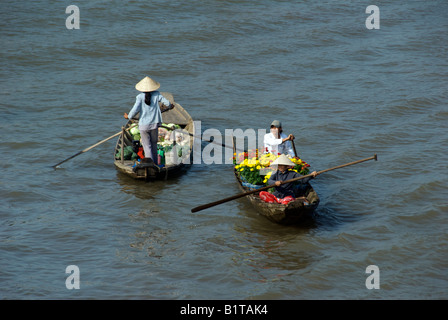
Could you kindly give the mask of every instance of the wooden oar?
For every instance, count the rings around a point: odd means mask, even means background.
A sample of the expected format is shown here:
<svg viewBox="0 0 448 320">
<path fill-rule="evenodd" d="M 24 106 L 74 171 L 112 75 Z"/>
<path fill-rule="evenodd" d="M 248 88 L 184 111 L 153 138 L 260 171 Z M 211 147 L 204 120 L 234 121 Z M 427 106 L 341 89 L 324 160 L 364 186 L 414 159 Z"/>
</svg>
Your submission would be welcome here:
<svg viewBox="0 0 448 320">
<path fill-rule="evenodd" d="M 68 158 L 60 162 L 53 166 L 51 167 L 55 168 L 62 164 L 63 163 L 79 155 L 88 151 L 105 142 L 121 134 L 123 132 L 121 131 L 107 138 L 100 141 L 93 145 L 82 150 Z M 136 126 L 138 124 L 134 124 L 130 126 L 124 131 L 127 131 Z"/>
<path fill-rule="evenodd" d="M 275 187 L 275 185 L 270 185 L 265 187 L 239 194 L 217 201 L 207 204 L 196 207 L 191 210 L 192 213 L 199 211 L 218 205 L 223 203 L 243 197 L 252 194 L 269 189 L 270 188 Z M 374 156 L 364 159 L 337 166 L 335 167 L 316 172 L 316 176 L 325 172 L 341 168 L 352 165 L 371 160 L 377 161 L 377 155 L 375 154 Z M 307 178 L 312 176 L 312 174 L 308 174 L 303 176 L 284 181 L 279 184 L 284 184 L 296 181 Z"/>
<path fill-rule="evenodd" d="M 227 148 L 233 148 L 233 147 L 218 143 L 211 140 L 207 140 L 196 136 L 196 135 L 190 133 L 184 130 L 182 130 L 182 133 L 185 133 L 192 137 L 199 139 L 203 141 L 211 143 L 222 146 L 222 147 Z M 175 128 L 168 126 L 166 126 L 162 124 L 161 127 L 162 127 L 169 130 L 175 130 Z M 237 150 L 241 152 L 247 152 L 242 150 L 241 150 Z M 236 151 L 234 148 L 234 152 Z"/>
<path fill-rule="evenodd" d="M 291 141 L 291 142 L 293 149 L 295 157 L 298 158 L 298 156 L 295 145 L 294 140 L 293 138 Z"/>
</svg>

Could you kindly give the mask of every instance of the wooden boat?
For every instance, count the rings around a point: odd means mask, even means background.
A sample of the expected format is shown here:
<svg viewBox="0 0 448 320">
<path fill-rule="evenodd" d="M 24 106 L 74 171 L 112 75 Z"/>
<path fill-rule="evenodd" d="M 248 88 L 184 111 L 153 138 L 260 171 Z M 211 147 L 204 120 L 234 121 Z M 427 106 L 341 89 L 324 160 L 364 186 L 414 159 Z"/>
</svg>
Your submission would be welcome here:
<svg viewBox="0 0 448 320">
<path fill-rule="evenodd" d="M 156 180 L 167 179 L 170 177 L 177 176 L 185 171 L 186 167 L 191 163 L 192 159 L 193 140 L 194 130 L 194 124 L 193 120 L 186 110 L 179 104 L 175 102 L 171 93 L 161 92 L 163 96 L 167 98 L 172 103 L 174 103 L 174 108 L 162 113 L 162 117 L 165 124 L 176 124 L 180 126 L 182 130 L 176 130 L 176 135 L 181 134 L 185 139 L 189 139 L 189 143 L 186 144 L 187 148 L 182 151 L 181 159 L 168 163 L 162 166 L 160 166 L 151 161 L 147 162 L 143 160 L 140 163 L 135 160 L 126 160 L 124 159 L 122 150 L 129 146 L 133 146 L 133 137 L 128 130 L 132 124 L 138 124 L 138 120 L 129 120 L 122 130 L 122 132 L 117 141 L 114 152 L 114 166 L 120 171 L 135 179 L 144 180 Z M 118 160 L 116 155 L 121 152 L 121 156 Z"/>
<path fill-rule="evenodd" d="M 261 200 L 258 193 L 250 194 L 246 196 L 259 213 L 272 221 L 281 224 L 295 224 L 306 219 L 308 217 L 309 218 L 312 213 L 318 206 L 320 200 L 317 194 L 310 184 L 308 183 L 304 189 L 296 192 L 296 200 L 288 203 L 287 205 L 275 203 L 268 203 Z M 253 190 L 248 187 L 244 186 L 239 176 L 238 172 L 234 168 L 234 172 L 238 185 L 242 192 L 247 192 Z"/>
</svg>

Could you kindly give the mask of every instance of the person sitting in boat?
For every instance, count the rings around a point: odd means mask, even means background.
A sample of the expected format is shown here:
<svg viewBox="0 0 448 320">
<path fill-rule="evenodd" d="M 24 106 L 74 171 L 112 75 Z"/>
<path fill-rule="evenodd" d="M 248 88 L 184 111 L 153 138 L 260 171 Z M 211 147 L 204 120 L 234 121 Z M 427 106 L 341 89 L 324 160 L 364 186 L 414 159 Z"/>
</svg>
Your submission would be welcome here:
<svg viewBox="0 0 448 320">
<path fill-rule="evenodd" d="M 265 202 L 287 204 L 291 201 L 295 200 L 294 188 L 296 188 L 298 183 L 302 185 L 305 185 L 318 174 L 315 170 L 311 174 L 312 176 L 300 180 L 287 183 L 281 185 L 281 182 L 303 176 L 298 173 L 288 169 L 295 165 L 286 155 L 282 154 L 272 164 L 273 167 L 277 166 L 277 170 L 271 175 L 268 181 L 268 185 L 275 185 L 275 190 L 272 194 L 266 191 L 261 191 L 259 194 L 260 198 Z"/>
<path fill-rule="evenodd" d="M 129 114 L 124 113 L 124 117 L 127 119 L 131 119 L 140 112 L 139 123 L 139 129 L 141 136 L 141 140 L 144 152 L 145 158 L 151 158 L 157 165 L 157 157 L 158 128 L 163 122 L 161 113 L 174 108 L 174 105 L 157 90 L 161 86 L 158 82 L 148 77 L 146 77 L 136 84 L 135 88 L 142 93 L 136 95 L 136 101 Z M 160 101 L 163 105 L 162 109 L 158 106 Z"/>
<path fill-rule="evenodd" d="M 270 133 L 265 134 L 264 139 L 264 143 L 265 153 L 269 153 L 277 155 L 280 154 L 286 154 L 294 157 L 295 155 L 291 142 L 295 137 L 291 134 L 287 135 L 283 133 L 281 121 L 275 120 L 271 123 L 270 129 Z"/>
</svg>

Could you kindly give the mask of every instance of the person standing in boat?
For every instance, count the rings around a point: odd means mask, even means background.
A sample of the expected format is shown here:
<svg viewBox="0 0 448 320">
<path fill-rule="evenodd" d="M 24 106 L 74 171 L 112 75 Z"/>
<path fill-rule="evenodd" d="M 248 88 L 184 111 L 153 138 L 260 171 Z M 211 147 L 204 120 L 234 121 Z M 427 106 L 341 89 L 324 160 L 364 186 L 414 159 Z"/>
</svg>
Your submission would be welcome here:
<svg viewBox="0 0 448 320">
<path fill-rule="evenodd" d="M 295 155 L 291 142 L 295 137 L 291 134 L 287 135 L 283 133 L 281 121 L 275 120 L 271 124 L 270 129 L 270 133 L 265 134 L 264 141 L 265 153 L 270 153 L 275 155 L 282 154 L 286 154 L 294 157 Z"/>
<path fill-rule="evenodd" d="M 136 95 L 136 101 L 129 114 L 124 113 L 124 118 L 131 119 L 140 112 L 139 123 L 139 130 L 141 135 L 141 139 L 144 152 L 146 158 L 151 158 L 157 165 L 157 152 L 158 132 L 158 128 L 162 123 L 162 113 L 175 107 L 157 89 L 161 86 L 158 82 L 146 76 L 146 77 L 136 84 L 135 88 L 142 93 Z M 160 101 L 163 105 L 162 109 L 158 106 Z"/>
<path fill-rule="evenodd" d="M 304 186 L 312 179 L 317 175 L 317 171 L 312 172 L 310 177 L 295 181 L 284 184 L 281 184 L 281 182 L 303 176 L 296 172 L 288 169 L 295 165 L 286 155 L 282 154 L 272 164 L 273 167 L 277 166 L 277 170 L 271 175 L 268 181 L 268 185 L 275 185 L 275 191 L 272 193 L 265 191 L 261 191 L 259 194 L 260 198 L 265 202 L 274 203 L 288 204 L 290 201 L 294 201 L 296 196 L 294 190 L 297 186 L 298 183 Z"/>
</svg>

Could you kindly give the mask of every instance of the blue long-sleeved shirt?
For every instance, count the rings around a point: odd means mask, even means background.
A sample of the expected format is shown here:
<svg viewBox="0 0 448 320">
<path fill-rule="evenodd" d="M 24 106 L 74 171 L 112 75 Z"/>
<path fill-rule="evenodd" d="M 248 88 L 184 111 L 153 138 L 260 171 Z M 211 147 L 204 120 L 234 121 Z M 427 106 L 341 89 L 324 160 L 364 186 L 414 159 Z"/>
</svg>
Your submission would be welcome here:
<svg viewBox="0 0 448 320">
<path fill-rule="evenodd" d="M 145 104 L 145 93 L 141 93 L 136 96 L 136 101 L 133 107 L 129 113 L 127 118 L 131 119 L 140 112 L 139 123 L 140 128 L 153 124 L 163 123 L 161 111 L 159 107 L 159 102 L 163 102 L 162 103 L 167 106 L 171 106 L 169 100 L 164 97 L 159 91 L 153 91 L 150 105 Z"/>
</svg>

